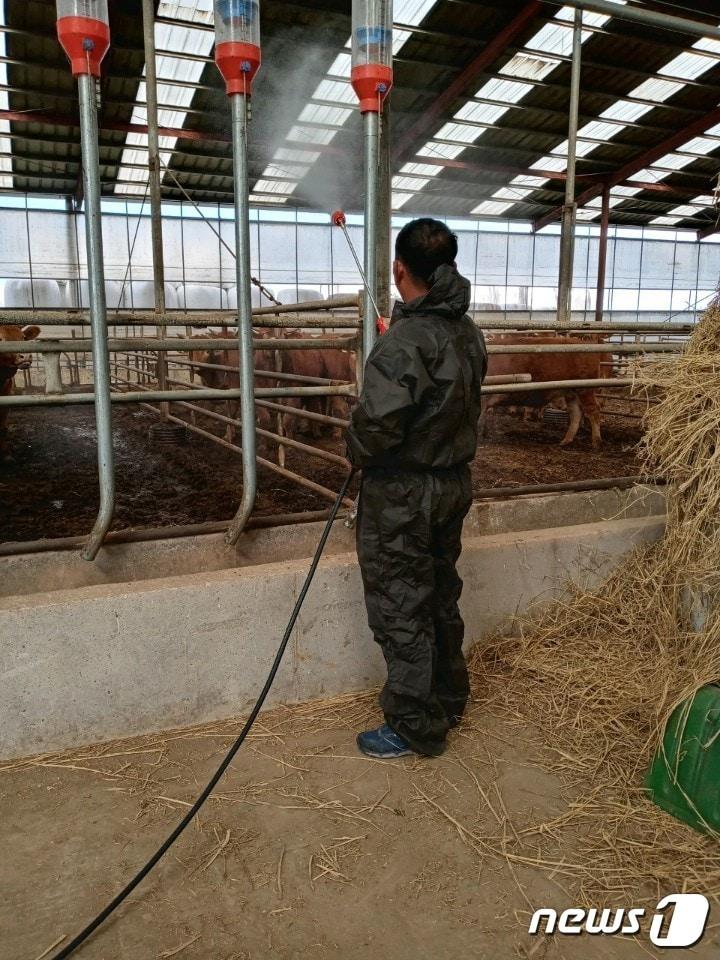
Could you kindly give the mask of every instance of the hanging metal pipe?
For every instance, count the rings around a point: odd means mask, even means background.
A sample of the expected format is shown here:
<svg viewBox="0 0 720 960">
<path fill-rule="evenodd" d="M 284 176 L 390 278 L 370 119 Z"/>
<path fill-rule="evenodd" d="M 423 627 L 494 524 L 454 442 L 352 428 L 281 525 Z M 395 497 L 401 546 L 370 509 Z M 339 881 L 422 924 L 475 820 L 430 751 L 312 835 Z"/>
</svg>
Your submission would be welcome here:
<svg viewBox="0 0 720 960">
<path fill-rule="evenodd" d="M 570 317 L 573 275 L 576 214 L 575 190 L 578 122 L 582 47 L 582 11 L 576 8 L 575 13 L 573 33 L 572 65 L 568 131 L 567 164 L 565 199 L 562 216 L 562 227 L 560 251 L 560 266 L 558 296 L 557 319 L 559 323 L 568 321 Z"/>
<path fill-rule="evenodd" d="M 610 188 L 605 186 L 602 196 L 602 208 L 598 255 L 598 264 L 596 298 L 595 320 L 599 323 L 603 320 L 606 281 L 610 202 Z"/>
<path fill-rule="evenodd" d="M 148 168 L 151 216 L 151 229 L 153 264 L 154 301 L 158 336 L 162 338 L 166 337 L 165 320 L 166 303 L 161 198 L 161 174 L 159 148 L 156 58 L 154 29 L 155 23 L 155 0 L 142 0 L 143 32 L 146 70 L 145 75 L 148 136 Z M 164 390 L 167 379 L 167 356 L 162 352 L 157 359 L 157 377 L 159 388 Z M 169 404 L 161 403 L 161 420 L 166 421 L 169 411 Z"/>
<path fill-rule="evenodd" d="M 85 560 L 94 560 L 102 544 L 113 517 L 115 502 L 115 487 L 110 390 L 110 378 L 100 201 L 100 186 L 96 89 L 96 80 L 91 74 L 81 74 L 78 79 L 83 176 L 89 295 L 94 381 L 95 412 L 97 432 L 97 449 L 100 493 L 100 508 L 94 526 L 82 555 Z"/>
<path fill-rule="evenodd" d="M 376 111 L 369 111 L 364 114 L 364 171 L 365 193 L 364 263 L 367 288 L 364 292 L 363 327 L 363 356 L 366 360 L 375 344 L 376 330 L 377 276 L 377 247 L 379 188 L 379 150 L 380 116 Z"/>
<path fill-rule="evenodd" d="M 232 118 L 232 131 L 234 167 L 236 262 L 236 277 L 238 304 L 238 337 L 240 368 L 242 443 L 242 497 L 240 506 L 228 528 L 225 539 L 228 545 L 234 545 L 245 527 L 253 508 L 257 492 L 256 427 L 253 389 L 254 372 L 251 289 L 249 210 L 249 181 L 247 144 L 248 98 L 242 93 L 230 95 Z"/>
</svg>

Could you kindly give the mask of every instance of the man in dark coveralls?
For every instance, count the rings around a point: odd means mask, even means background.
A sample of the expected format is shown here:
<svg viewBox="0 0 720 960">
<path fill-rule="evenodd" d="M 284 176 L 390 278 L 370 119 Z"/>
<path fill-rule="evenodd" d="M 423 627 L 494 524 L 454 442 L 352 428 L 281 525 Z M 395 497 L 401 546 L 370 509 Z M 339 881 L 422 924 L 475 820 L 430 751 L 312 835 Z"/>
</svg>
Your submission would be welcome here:
<svg viewBox="0 0 720 960">
<path fill-rule="evenodd" d="M 456 570 L 463 522 L 471 504 L 470 464 L 476 452 L 481 386 L 488 365 L 483 335 L 466 314 L 470 304 L 470 283 L 456 270 L 457 238 L 441 221 L 421 218 L 406 225 L 397 237 L 393 277 L 403 302 L 396 303 L 389 329 L 378 341 L 367 359 L 363 389 L 346 436 L 350 461 L 362 472 L 357 524 L 357 549 L 363 578 L 369 625 L 386 658 L 387 680 L 379 699 L 386 721 L 380 728 L 357 735 L 359 750 L 373 757 L 388 758 L 414 753 L 435 757 L 444 751 L 447 732 L 460 721 L 469 695 L 468 673 L 462 650 L 464 627 L 458 606 L 462 582 Z"/>
</svg>

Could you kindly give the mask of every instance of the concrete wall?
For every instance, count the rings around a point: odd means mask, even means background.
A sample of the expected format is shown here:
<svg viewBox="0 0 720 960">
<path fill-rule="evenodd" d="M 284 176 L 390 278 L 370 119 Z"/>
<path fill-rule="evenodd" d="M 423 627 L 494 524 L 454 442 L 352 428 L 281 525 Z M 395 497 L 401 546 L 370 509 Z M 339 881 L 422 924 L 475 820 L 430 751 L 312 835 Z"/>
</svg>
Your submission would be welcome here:
<svg viewBox="0 0 720 960">
<path fill-rule="evenodd" d="M 224 567 L 120 582 L 118 565 L 113 581 L 7 596 L 0 601 L 1 757 L 12 757 L 240 714 L 252 703 L 265 677 L 304 575 L 319 530 L 258 531 Z M 558 596 L 570 578 L 595 583 L 634 545 L 660 536 L 664 524 L 662 496 L 646 488 L 637 491 L 528 498 L 508 504 L 477 504 L 466 526 L 461 571 L 465 584 L 462 605 L 470 642 L 479 640 L 536 601 Z M 321 564 L 296 628 L 272 695 L 274 702 L 289 702 L 365 688 L 382 680 L 383 662 L 365 624 L 361 582 L 349 532 L 340 527 L 334 532 L 332 549 Z M 27 573 L 41 557 L 3 559 L 17 580 L 24 559 Z M 202 556 L 199 544 L 188 544 L 182 563 L 196 565 Z M 141 546 L 176 555 L 183 545 L 176 542 Z M 217 560 L 221 548 L 210 542 L 204 555 Z M 60 571 L 64 557 L 74 563 L 72 555 L 54 555 Z"/>
</svg>

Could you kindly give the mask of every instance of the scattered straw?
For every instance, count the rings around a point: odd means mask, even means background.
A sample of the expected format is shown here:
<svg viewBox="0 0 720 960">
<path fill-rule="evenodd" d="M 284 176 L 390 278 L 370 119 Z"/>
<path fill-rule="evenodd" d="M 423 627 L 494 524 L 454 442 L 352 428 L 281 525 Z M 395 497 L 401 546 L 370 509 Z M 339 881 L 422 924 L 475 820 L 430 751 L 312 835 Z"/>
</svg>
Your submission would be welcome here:
<svg viewBox="0 0 720 960">
<path fill-rule="evenodd" d="M 509 721 L 538 728 L 548 746 L 547 767 L 562 774 L 578 797 L 563 816 L 514 838 L 485 838 L 484 845 L 514 862 L 542 861 L 536 850 L 539 839 L 560 838 L 574 850 L 572 862 L 557 866 L 560 872 L 575 877 L 585 902 L 596 905 L 644 892 L 691 889 L 716 895 L 720 882 L 720 849 L 716 838 L 702 836 L 661 812 L 647 800 L 641 783 L 672 711 L 704 685 L 720 680 L 720 610 L 710 608 L 699 632 L 689 610 L 692 596 L 713 595 L 720 587 L 720 297 L 710 307 L 679 358 L 650 362 L 636 368 L 634 393 L 655 401 L 648 406 L 642 455 L 647 473 L 668 479 L 668 520 L 665 536 L 657 543 L 637 548 L 595 593 L 576 589 L 571 596 L 517 622 L 513 637 L 499 637 L 475 650 L 471 663 L 476 686 Z"/>
</svg>

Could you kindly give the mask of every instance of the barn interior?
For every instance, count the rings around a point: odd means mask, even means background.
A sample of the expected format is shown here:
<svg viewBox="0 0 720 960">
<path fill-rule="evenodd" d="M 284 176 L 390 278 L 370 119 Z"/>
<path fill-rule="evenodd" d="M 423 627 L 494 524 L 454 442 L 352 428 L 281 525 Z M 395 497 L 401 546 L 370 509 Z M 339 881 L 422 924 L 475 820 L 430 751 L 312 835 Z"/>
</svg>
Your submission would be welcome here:
<svg viewBox="0 0 720 960">
<path fill-rule="evenodd" d="M 471 317 L 487 338 L 490 360 L 460 570 L 473 694 L 467 716 L 442 758 L 376 763 L 354 753 L 354 733 L 380 716 L 376 698 L 386 667 L 366 622 L 353 530 L 357 477 L 345 497 L 266 706 L 217 790 L 167 857 L 76 954 L 90 958 L 428 957 L 662 957 L 662 934 L 650 936 L 650 919 L 665 894 L 698 893 L 717 911 L 718 826 L 699 833 L 653 805 L 642 785 L 650 744 L 650 706 L 620 711 L 618 656 L 644 669 L 635 619 L 606 611 L 624 591 L 605 584 L 664 583 L 654 556 L 682 525 L 678 496 L 712 514 L 714 485 L 654 451 L 672 377 L 716 322 L 720 266 L 720 25 L 715 0 L 685 5 L 659 0 L 175 0 L 0 0 L 0 672 L 3 678 L 0 796 L 3 844 L 0 957 L 54 958 L 140 867 L 188 809 L 240 730 L 259 692 L 348 468 L 343 433 L 362 385 L 364 362 L 393 312 L 392 254 L 399 229 L 416 217 L 438 217 L 458 236 L 458 269 L 471 282 Z M 631 935 L 533 936 L 534 913 L 644 907 L 648 924 Z M 712 465 L 717 355 L 706 344 L 707 362 L 675 414 Z M 353 14 L 392 24 L 369 104 L 353 85 Z M 587 748 L 597 728 L 575 709 L 582 657 L 600 678 L 604 668 L 575 636 L 591 613 L 608 667 L 608 696 L 593 693 L 604 754 Z M 657 640 L 674 681 L 653 672 L 663 718 L 689 674 L 713 685 L 718 678 Z M 569 639 L 558 680 L 527 637 L 550 622 Z M 699 637 L 713 636 L 713 583 L 707 570 L 688 614 Z M 693 950 L 701 959 L 715 954 L 720 936 L 712 921 Z M 241 58 L 225 49 L 248 26 Z M 715 532 L 708 519 L 694 539 L 709 544 Z"/>
</svg>

